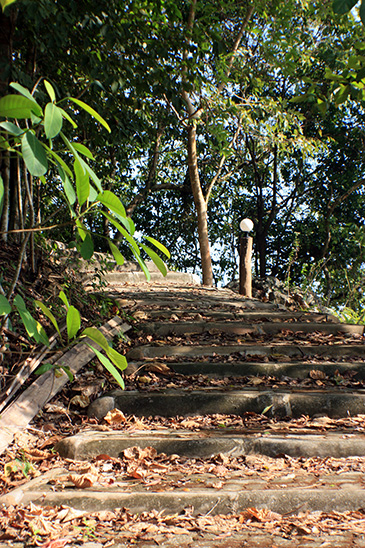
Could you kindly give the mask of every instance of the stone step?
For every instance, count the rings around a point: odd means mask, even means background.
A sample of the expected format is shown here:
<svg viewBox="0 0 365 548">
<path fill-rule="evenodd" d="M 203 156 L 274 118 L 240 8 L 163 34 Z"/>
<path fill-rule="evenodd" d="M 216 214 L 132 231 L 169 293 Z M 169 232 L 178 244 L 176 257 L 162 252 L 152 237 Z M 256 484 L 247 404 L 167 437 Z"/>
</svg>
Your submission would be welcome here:
<svg viewBox="0 0 365 548">
<path fill-rule="evenodd" d="M 88 416 L 101 419 L 112 409 L 117 408 L 126 414 L 132 414 L 139 417 L 160 416 L 166 417 L 213 414 L 218 413 L 240 415 L 249 412 L 280 418 L 305 416 L 313 417 L 319 414 L 334 418 L 346 417 L 365 413 L 365 390 L 361 389 L 356 390 L 335 388 L 315 389 L 269 389 L 261 386 L 256 389 L 252 388 L 230 389 L 223 390 L 215 388 L 207 388 L 203 390 L 175 389 L 162 389 L 146 391 L 127 391 L 115 390 L 93 402 L 88 408 Z"/>
<path fill-rule="evenodd" d="M 126 271 L 120 272 L 118 271 L 104 272 L 101 277 L 102 281 L 106 282 L 110 286 L 128 283 L 136 284 L 141 283 L 141 284 L 148 283 L 152 284 L 160 282 L 173 285 L 185 284 L 198 285 L 200 284 L 200 277 L 194 274 L 169 271 L 165 277 L 159 272 L 150 272 L 151 280 L 148 282 L 145 275 L 142 271 Z M 90 273 L 85 273 L 84 280 L 85 284 L 89 283 L 97 276 L 91 271 Z"/>
<path fill-rule="evenodd" d="M 287 377 L 294 379 L 303 379 L 308 378 L 310 372 L 314 370 L 323 372 L 328 378 L 337 375 L 345 375 L 351 371 L 351 378 L 358 380 L 365 380 L 365 362 L 321 362 L 317 363 L 301 361 L 295 362 L 283 362 L 279 363 L 267 362 L 225 362 L 201 361 L 195 362 L 189 361 L 185 362 L 168 362 L 168 366 L 174 373 L 185 375 L 204 375 L 217 378 L 256 376 L 264 375 L 278 378 Z M 129 362 L 130 372 L 134 372 L 138 369 L 141 374 L 145 369 L 148 371 L 149 362 Z"/>
<path fill-rule="evenodd" d="M 208 319 L 221 320 L 238 320 L 245 321 L 249 323 L 254 322 L 280 322 L 290 324 L 294 322 L 338 323 L 338 319 L 334 316 L 329 314 L 302 312 L 288 312 L 277 310 L 268 310 L 264 311 L 250 310 L 230 312 L 222 309 L 218 310 L 204 310 L 204 314 Z M 171 308 L 162 310 L 160 309 L 156 310 L 150 306 L 146 311 L 144 307 L 130 313 L 133 317 L 137 311 L 136 319 L 139 319 L 137 315 L 141 313 L 151 318 L 162 320 L 164 319 L 168 320 L 173 316 L 177 316 L 179 320 L 188 319 L 200 320 L 201 313 L 195 308 L 183 308 Z"/>
<path fill-rule="evenodd" d="M 101 454 L 106 454 L 117 459 L 125 449 L 136 446 L 142 448 L 153 447 L 159 453 L 170 455 L 176 454 L 184 457 L 206 459 L 218 454 L 228 455 L 235 457 L 250 455 L 264 455 L 269 457 L 276 458 L 281 455 L 287 455 L 294 458 L 309 458 L 313 457 L 328 458 L 344 458 L 352 456 L 365 456 L 365 439 L 363 434 L 351 432 L 347 435 L 346 430 L 326 433 L 313 433 L 307 429 L 293 433 L 288 433 L 283 426 L 283 433 L 266 429 L 252 431 L 248 428 L 229 428 L 223 433 L 215 429 L 196 432 L 182 428 L 178 431 L 170 429 L 158 430 L 135 430 L 131 432 L 115 431 L 102 432 L 98 431 L 85 431 L 73 436 L 64 439 L 56 444 L 55 449 L 63 458 L 78 460 L 90 460 Z"/>
<path fill-rule="evenodd" d="M 298 471 L 279 477 L 274 473 L 266 480 L 258 474 L 237 474 L 230 478 L 221 479 L 212 473 L 173 476 L 173 490 L 165 480 L 149 485 L 148 477 L 144 482 L 122 478 L 116 482 L 113 475 L 113 483 L 106 486 L 105 482 L 96 482 L 88 489 L 75 489 L 74 485 L 67 480 L 68 474 L 64 472 L 53 478 L 53 484 L 39 482 L 33 489 L 29 486 L 14 494 L 23 505 L 31 503 L 47 506 L 70 507 L 91 512 L 96 511 L 109 510 L 113 511 L 117 508 L 127 508 L 130 513 L 159 512 L 164 511 L 169 514 L 179 514 L 189 507 L 194 515 L 203 514 L 238 514 L 249 508 L 264 509 L 284 515 L 312 511 L 328 512 L 332 511 L 343 512 L 365 507 L 365 491 L 362 484 L 363 472 L 350 472 L 339 475 L 337 471 L 322 473 L 320 478 L 315 474 Z"/>
<path fill-rule="evenodd" d="M 365 356 L 365 344 L 346 344 L 318 345 L 301 343 L 289 345 L 274 343 L 257 345 L 253 344 L 244 343 L 240 345 L 220 345 L 218 340 L 216 345 L 207 344 L 205 345 L 173 345 L 161 344 L 157 346 L 149 345 L 143 345 L 135 347 L 128 351 L 126 356 L 128 360 L 138 360 L 142 361 L 151 358 L 175 357 L 182 358 L 205 357 L 208 359 L 212 356 L 228 356 L 232 354 L 241 354 L 243 359 L 247 356 L 266 356 L 281 359 L 286 356 L 296 358 L 303 358 L 316 356 L 321 357 L 360 357 Z"/>
<path fill-rule="evenodd" d="M 258 335 L 269 334 L 277 334 L 284 330 L 294 332 L 314 333 L 319 332 L 326 334 L 332 334 L 363 335 L 365 326 L 336 323 L 321 323 L 295 322 L 289 324 L 284 322 L 263 322 L 252 324 L 243 323 L 238 321 L 215 322 L 199 321 L 186 321 L 182 322 L 178 321 L 174 322 L 156 322 L 142 323 L 138 324 L 138 329 L 146 333 L 158 336 L 200 334 L 208 332 L 210 335 L 223 333 L 240 335 L 249 334 L 254 334 Z"/>
<path fill-rule="evenodd" d="M 121 308 L 126 307 L 141 307 L 145 308 L 151 305 L 154 309 L 158 308 L 161 309 L 165 308 L 169 309 L 178 306 L 179 310 L 186 310 L 186 309 L 199 311 L 218 310 L 224 310 L 231 309 L 231 311 L 279 311 L 277 310 L 288 311 L 284 308 L 280 308 L 277 304 L 267 303 L 251 299 L 233 299 L 222 301 L 218 299 L 186 298 L 182 298 L 175 294 L 173 294 L 169 297 L 165 295 L 157 295 L 151 292 L 151 295 L 140 293 L 135 295 L 128 293 L 121 295 L 120 292 L 107 292 L 106 297 L 114 300 Z"/>
</svg>

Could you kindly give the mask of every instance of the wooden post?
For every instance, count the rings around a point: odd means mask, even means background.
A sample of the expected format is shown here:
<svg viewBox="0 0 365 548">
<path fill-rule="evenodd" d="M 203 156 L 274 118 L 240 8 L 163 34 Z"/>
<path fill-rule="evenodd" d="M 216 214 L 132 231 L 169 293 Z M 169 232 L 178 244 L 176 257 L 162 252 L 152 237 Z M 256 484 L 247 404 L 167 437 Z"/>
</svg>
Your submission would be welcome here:
<svg viewBox="0 0 365 548">
<path fill-rule="evenodd" d="M 244 233 L 240 238 L 240 248 L 239 253 L 240 257 L 239 278 L 239 294 L 240 294 L 249 298 L 252 298 L 252 279 L 251 260 L 252 252 L 253 238 Z"/>
</svg>

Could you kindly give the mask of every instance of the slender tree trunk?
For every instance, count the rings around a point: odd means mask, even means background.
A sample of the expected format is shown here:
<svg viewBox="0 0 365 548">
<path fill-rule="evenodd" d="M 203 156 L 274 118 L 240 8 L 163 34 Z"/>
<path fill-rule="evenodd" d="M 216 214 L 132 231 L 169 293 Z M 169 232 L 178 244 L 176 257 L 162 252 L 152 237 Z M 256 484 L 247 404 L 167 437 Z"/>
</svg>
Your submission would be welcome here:
<svg viewBox="0 0 365 548">
<path fill-rule="evenodd" d="M 9 16 L 4 14 L 0 8 L 0 57 L 2 65 L 2 72 L 0 72 L 0 97 L 6 94 L 8 89 L 11 62 L 12 48 L 12 39 L 14 31 L 17 12 L 11 9 Z M 10 205 L 9 201 L 10 175 L 10 151 L 0 151 L 0 175 L 2 179 L 4 188 L 3 203 L 3 207 L 0 222 L 0 233 L 2 233 L 0 237 L 3 241 L 7 242 L 7 232 L 9 228 L 9 209 Z"/>
<path fill-rule="evenodd" d="M 265 278 L 267 269 L 267 260 L 266 256 L 267 250 L 267 236 L 264 231 L 260 231 L 258 228 L 256 236 L 256 243 L 258 251 L 259 261 L 259 274 L 260 278 Z"/>
<path fill-rule="evenodd" d="M 182 70 L 182 80 L 183 84 L 182 97 L 186 105 L 189 121 L 186 125 L 188 134 L 188 140 L 187 145 L 189 176 L 196 209 L 198 228 L 198 235 L 201 258 L 201 262 L 203 278 L 203 285 L 209 286 L 213 285 L 213 275 L 208 232 L 207 211 L 207 205 L 214 181 L 208 188 L 206 196 L 204 195 L 199 176 L 198 162 L 196 140 L 196 122 L 202 115 L 204 111 L 204 107 L 200 104 L 194 104 L 194 93 L 188 93 L 184 85 L 188 82 L 188 66 L 189 52 L 187 48 L 183 50 L 183 56 L 184 64 Z M 226 87 L 228 78 L 231 73 L 245 30 L 254 10 L 254 6 L 249 6 L 245 17 L 242 23 L 227 61 L 227 67 L 225 77 L 217 87 L 217 96 L 221 94 Z M 186 38 L 190 42 L 195 21 L 198 0 L 191 0 L 186 29 Z M 219 168 L 223 168 L 224 158 Z"/>
<path fill-rule="evenodd" d="M 210 248 L 208 233 L 207 210 L 207 204 L 202 191 L 198 168 L 196 144 L 196 134 L 195 123 L 188 124 L 188 159 L 189 175 L 197 214 L 198 228 L 198 235 L 201 258 L 201 262 L 203 278 L 203 285 L 209 286 L 213 286 L 213 275 L 211 259 Z"/>
</svg>

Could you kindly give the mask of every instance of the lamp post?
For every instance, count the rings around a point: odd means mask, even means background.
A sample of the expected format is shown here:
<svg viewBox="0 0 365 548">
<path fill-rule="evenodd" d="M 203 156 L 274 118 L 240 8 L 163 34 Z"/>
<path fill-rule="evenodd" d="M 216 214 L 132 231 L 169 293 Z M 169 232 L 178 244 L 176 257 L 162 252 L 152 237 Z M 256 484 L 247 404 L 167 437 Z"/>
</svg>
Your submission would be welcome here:
<svg viewBox="0 0 365 548">
<path fill-rule="evenodd" d="M 240 254 L 239 275 L 239 294 L 251 298 L 252 296 L 252 277 L 251 264 L 252 248 L 253 238 L 247 234 L 252 231 L 254 225 L 252 220 L 246 218 L 241 221 L 239 226 L 242 231 L 240 237 L 239 256 Z"/>
</svg>

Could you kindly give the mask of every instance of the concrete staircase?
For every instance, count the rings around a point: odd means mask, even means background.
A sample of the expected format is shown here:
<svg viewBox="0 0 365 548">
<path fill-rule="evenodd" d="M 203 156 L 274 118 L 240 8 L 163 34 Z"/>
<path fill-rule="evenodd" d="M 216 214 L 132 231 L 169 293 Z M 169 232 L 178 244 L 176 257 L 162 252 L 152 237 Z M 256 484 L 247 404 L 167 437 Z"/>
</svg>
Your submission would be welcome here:
<svg viewBox="0 0 365 548">
<path fill-rule="evenodd" d="M 45 483 L 28 490 L 23 501 L 45 500 L 47 504 L 67 504 L 80 509 L 108 509 L 127 507 L 134 513 L 149 510 L 179 512 L 192 505 L 195 513 L 235 513 L 250 507 L 263 508 L 283 514 L 305 511 L 343 511 L 365 508 L 365 492 L 363 485 L 365 458 L 365 350 L 364 327 L 341 324 L 332 316 L 307 312 L 293 312 L 268 303 L 243 298 L 229 290 L 209 289 L 192 285 L 173 286 L 158 284 L 115 285 L 108 287 L 108 294 L 124 312 L 135 318 L 131 347 L 127 355 L 132 382 L 125 391 L 115 390 L 92 403 L 87 413 L 100 419 L 115 407 L 127 415 L 140 417 L 159 416 L 153 429 L 121 427 L 111 432 L 87 431 L 62 441 L 56 448 L 62 457 L 79 460 L 92 458 L 104 454 L 117 459 L 133 446 L 144 452 L 150 447 L 179 459 L 191 459 L 191 474 L 170 472 L 167 465 L 160 483 L 151 484 L 143 478 L 118 481 L 106 488 L 101 484 L 82 491 L 68 485 L 58 489 Z M 172 374 L 152 376 L 149 385 L 139 383 L 138 378 L 148 376 L 160 366 L 169 368 Z M 205 424 L 198 419 L 207 416 L 221 417 Z M 170 382 L 177 375 L 183 387 Z M 191 379 L 191 385 L 184 383 L 184 378 Z M 154 387 L 156 376 L 162 381 Z"/>
</svg>

